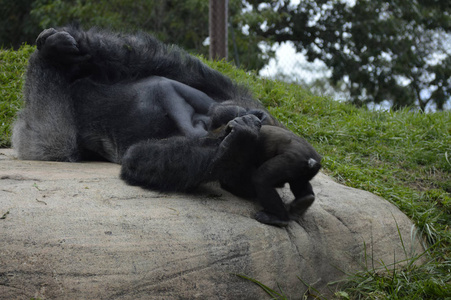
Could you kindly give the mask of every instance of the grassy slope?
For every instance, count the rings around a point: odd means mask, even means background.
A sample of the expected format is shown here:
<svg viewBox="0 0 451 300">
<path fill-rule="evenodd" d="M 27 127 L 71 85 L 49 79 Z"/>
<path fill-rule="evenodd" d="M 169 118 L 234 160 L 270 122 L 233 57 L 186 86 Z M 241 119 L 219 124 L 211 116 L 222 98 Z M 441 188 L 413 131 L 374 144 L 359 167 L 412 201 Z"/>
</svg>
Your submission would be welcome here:
<svg viewBox="0 0 451 300">
<path fill-rule="evenodd" d="M 269 108 L 270 112 L 293 131 L 307 139 L 323 156 L 324 171 L 343 184 L 372 192 L 392 202 L 413 219 L 431 247 L 428 263 L 418 268 L 412 265 L 400 270 L 385 272 L 369 270 L 351 277 L 348 282 L 348 288 L 342 293 L 336 294 L 338 298 L 389 299 L 451 299 L 451 215 L 451 112 L 424 114 L 407 110 L 384 112 L 361 109 L 323 97 L 315 96 L 295 85 L 259 79 L 253 75 L 245 74 L 222 63 L 214 63 L 214 67 L 250 87 L 258 98 Z"/>
<path fill-rule="evenodd" d="M 431 246 L 429 262 L 422 267 L 410 267 L 390 272 L 375 272 L 369 270 L 350 278 L 348 288 L 337 296 L 343 298 L 356 298 L 433 299 L 451 296 L 451 231 L 451 116 L 450 112 L 443 112 L 427 114 L 415 113 L 404 110 L 393 112 L 380 112 L 361 109 L 323 97 L 315 96 L 297 86 L 261 79 L 254 75 L 238 70 L 223 62 L 209 63 L 215 68 L 251 88 L 256 96 L 269 108 L 270 112 L 293 131 L 307 139 L 323 156 L 324 171 L 346 185 L 370 191 L 383 197 L 397 206 L 415 221 Z M 10 146 L 10 127 L 13 117 L 20 105 L 20 94 L 26 62 L 33 48 L 25 45 L 20 51 L 0 51 L 0 147 Z"/>
<path fill-rule="evenodd" d="M 0 50 L 0 147 L 6 147 L 10 146 L 11 126 L 13 120 L 16 112 L 21 106 L 21 93 L 23 82 L 23 76 L 26 68 L 29 55 L 34 51 L 34 47 L 28 46 L 24 46 L 18 51 L 8 51 Z"/>
</svg>

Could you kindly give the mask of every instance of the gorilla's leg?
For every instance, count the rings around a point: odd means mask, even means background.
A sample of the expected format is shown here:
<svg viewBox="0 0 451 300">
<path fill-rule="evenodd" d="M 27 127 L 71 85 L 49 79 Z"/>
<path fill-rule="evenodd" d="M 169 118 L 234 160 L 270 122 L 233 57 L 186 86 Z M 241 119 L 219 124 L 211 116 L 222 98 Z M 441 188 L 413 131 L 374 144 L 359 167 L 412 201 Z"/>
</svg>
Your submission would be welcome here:
<svg viewBox="0 0 451 300">
<path fill-rule="evenodd" d="M 216 146 L 214 140 L 206 140 L 202 141 L 183 137 L 176 137 L 169 139 L 144 141 L 136 144 L 129 148 L 125 154 L 122 161 L 121 178 L 129 184 L 164 191 L 187 191 L 196 187 L 202 183 L 215 179 L 212 174 L 211 163 L 215 155 Z"/>
<path fill-rule="evenodd" d="M 253 101 L 249 93 L 245 90 L 238 91 L 230 79 L 219 72 L 210 68 L 196 58 L 174 45 L 165 45 L 153 37 L 144 33 L 139 33 L 134 35 L 118 34 L 97 29 L 85 31 L 76 26 L 69 26 L 57 30 L 53 29 L 48 29 L 42 33 L 38 43 L 40 51 L 43 56 L 63 65 L 71 65 L 75 68 L 70 72 L 77 72 L 74 77 L 81 76 L 85 77 L 90 76 L 93 81 L 105 83 L 114 83 L 124 80 L 137 80 L 154 76 L 165 77 L 187 85 L 205 93 L 216 100 L 222 101 L 242 96 L 241 104 L 247 104 L 253 107 L 257 107 L 257 102 Z"/>
<path fill-rule="evenodd" d="M 69 161 L 76 161 L 80 160 L 80 156 L 77 141 L 77 131 L 72 101 L 69 89 L 70 83 L 65 73 L 60 72 L 59 68 L 49 62 L 41 57 L 37 51 L 30 57 L 24 88 L 24 96 L 25 106 L 18 115 L 17 119 L 14 125 L 12 140 L 13 146 L 21 159 L 40 160 Z"/>
<path fill-rule="evenodd" d="M 213 99 L 209 97 L 204 93 L 189 86 L 179 82 L 167 78 L 154 76 L 140 81 L 133 86 L 138 92 L 139 101 L 143 103 L 148 103 L 150 98 L 152 103 L 157 103 L 162 106 L 163 110 L 174 122 L 182 134 L 188 137 L 202 137 L 208 134 L 207 129 L 209 125 L 209 119 L 207 115 L 210 107 L 216 103 Z"/>
<path fill-rule="evenodd" d="M 96 29 L 85 31 L 75 26 L 70 26 L 58 30 L 50 29 L 46 31 L 44 42 L 58 32 L 66 33 L 73 38 L 72 42 L 61 40 L 67 45 L 74 45 L 78 49 L 80 58 L 74 58 L 75 52 L 66 51 L 67 48 L 49 47 L 48 55 L 54 61 L 58 61 L 62 64 L 70 64 L 74 67 L 71 72 L 74 78 L 90 76 L 93 81 L 105 83 L 114 83 L 125 80 L 138 80 L 154 76 L 161 76 L 184 84 L 204 93 L 217 102 L 228 101 L 248 110 L 256 109 L 260 110 L 264 108 L 259 102 L 254 100 L 249 90 L 233 83 L 228 77 L 209 67 L 177 46 L 164 44 L 153 37 L 144 33 L 139 33 L 134 35 L 118 34 Z M 275 122 L 274 118 L 269 115 L 268 124 Z M 62 58 L 58 60 L 59 55 L 62 50 Z"/>
<path fill-rule="evenodd" d="M 321 158 L 317 152 L 307 143 L 304 140 L 303 147 L 304 150 L 310 151 L 310 158 L 302 163 L 302 165 L 299 169 L 297 176 L 293 179 L 289 181 L 290 187 L 295 197 L 294 201 L 289 205 L 289 209 L 290 213 L 303 214 L 313 203 L 315 199 L 315 195 L 310 181 L 319 171 L 321 167 L 320 162 Z"/>
<path fill-rule="evenodd" d="M 289 213 L 303 214 L 313 203 L 315 199 L 315 195 L 314 194 L 313 189 L 309 181 L 304 178 L 297 178 L 299 179 L 289 181 L 290 187 L 295 197 L 295 198 L 289 205 Z"/>
<path fill-rule="evenodd" d="M 257 194 L 257 198 L 262 206 L 264 210 L 256 214 L 256 219 L 262 223 L 280 226 L 288 226 L 289 218 L 288 212 L 283 202 L 275 188 L 286 182 L 293 176 L 290 172 L 292 169 L 291 160 L 281 154 L 272 158 L 263 163 L 255 172 L 253 176 L 253 182 Z"/>
<path fill-rule="evenodd" d="M 38 37 L 36 43 L 39 54 L 42 58 L 51 60 L 54 62 L 58 62 L 65 65 L 73 64 L 77 64 L 85 61 L 90 58 L 89 54 L 82 54 L 79 49 L 76 40 L 68 32 L 62 31 L 58 31 L 52 28 L 43 31 Z"/>
</svg>

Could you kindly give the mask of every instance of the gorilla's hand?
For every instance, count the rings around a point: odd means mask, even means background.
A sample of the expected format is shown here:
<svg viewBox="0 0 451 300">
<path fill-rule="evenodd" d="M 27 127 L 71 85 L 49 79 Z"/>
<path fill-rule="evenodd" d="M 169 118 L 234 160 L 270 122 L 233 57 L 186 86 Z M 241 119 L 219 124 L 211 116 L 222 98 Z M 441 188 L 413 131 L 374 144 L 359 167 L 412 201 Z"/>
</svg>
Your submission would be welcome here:
<svg viewBox="0 0 451 300">
<path fill-rule="evenodd" d="M 37 48 L 41 57 L 55 61 L 62 64 L 74 64 L 82 62 L 89 59 L 89 55 L 83 55 L 81 54 L 76 41 L 68 32 L 64 31 L 58 31 L 55 29 L 51 28 L 43 31 L 38 37 L 36 41 Z"/>
<path fill-rule="evenodd" d="M 252 114 L 248 114 L 234 119 L 230 121 L 227 125 L 226 129 L 227 135 L 223 142 L 228 139 L 240 139 L 253 140 L 257 139 L 261 126 L 261 120 L 256 116 Z"/>
<path fill-rule="evenodd" d="M 259 118 L 253 114 L 249 114 L 234 119 L 228 123 L 225 129 L 225 137 L 222 141 L 219 147 L 218 158 L 228 154 L 232 155 L 243 150 L 249 150 L 253 149 L 258 137 L 261 126 L 261 122 Z"/>
</svg>

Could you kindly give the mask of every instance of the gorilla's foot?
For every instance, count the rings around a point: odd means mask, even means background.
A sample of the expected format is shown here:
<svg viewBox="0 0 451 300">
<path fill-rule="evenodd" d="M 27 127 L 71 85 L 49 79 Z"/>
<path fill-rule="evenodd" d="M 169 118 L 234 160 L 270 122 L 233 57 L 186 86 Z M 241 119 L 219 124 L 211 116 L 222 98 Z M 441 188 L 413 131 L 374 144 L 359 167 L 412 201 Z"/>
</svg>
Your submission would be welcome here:
<svg viewBox="0 0 451 300">
<path fill-rule="evenodd" d="M 288 225 L 289 221 L 289 219 L 282 219 L 274 215 L 268 213 L 264 211 L 261 211 L 257 213 L 256 212 L 255 219 L 258 221 L 265 224 L 272 225 L 280 227 L 285 227 Z"/>
<path fill-rule="evenodd" d="M 315 197 L 313 194 L 309 194 L 300 198 L 297 198 L 291 202 L 288 206 L 289 213 L 302 214 L 311 206 L 315 199 Z"/>
<path fill-rule="evenodd" d="M 89 59 L 89 55 L 85 55 L 81 54 L 79 49 L 78 44 L 74 37 L 66 31 L 58 31 L 53 28 L 43 30 L 36 40 L 37 48 L 39 51 L 40 56 L 47 59 L 51 59 L 57 61 L 66 65 L 71 64 L 79 63 L 88 59 Z"/>
<path fill-rule="evenodd" d="M 58 32 L 57 31 L 57 30 L 53 28 L 48 28 L 50 29 L 46 29 L 40 33 L 36 40 L 37 49 L 40 50 L 42 49 L 48 37 Z"/>
</svg>

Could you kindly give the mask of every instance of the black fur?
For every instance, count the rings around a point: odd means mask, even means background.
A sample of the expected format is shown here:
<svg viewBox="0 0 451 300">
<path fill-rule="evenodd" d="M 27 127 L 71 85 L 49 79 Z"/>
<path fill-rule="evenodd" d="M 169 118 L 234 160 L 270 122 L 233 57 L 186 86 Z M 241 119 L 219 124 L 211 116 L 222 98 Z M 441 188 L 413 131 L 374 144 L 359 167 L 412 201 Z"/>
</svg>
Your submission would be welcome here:
<svg viewBox="0 0 451 300">
<path fill-rule="evenodd" d="M 18 115 L 13 131 L 13 145 L 21 159 L 65 161 L 78 161 L 90 159 L 102 159 L 122 164 L 121 178 L 130 184 L 166 191 L 188 191 L 205 182 L 219 180 L 224 187 L 240 195 L 246 196 L 261 195 L 260 188 L 253 187 L 268 182 L 255 176 L 255 169 L 260 166 L 254 159 L 263 155 L 263 161 L 271 161 L 267 155 L 274 136 L 262 134 L 267 130 L 260 130 L 263 124 L 277 125 L 277 121 L 251 96 L 248 90 L 235 84 L 228 78 L 177 47 L 163 44 L 151 36 L 143 33 L 124 35 L 93 29 L 86 31 L 74 26 L 57 29 L 47 29 L 40 34 L 37 40 L 37 50 L 30 58 L 24 89 L 25 106 Z M 268 223 L 265 218 L 257 218 L 266 223 L 275 224 L 278 218 L 285 222 L 285 214 L 278 211 L 272 203 L 281 200 L 273 197 L 260 196 L 266 214 L 271 219 Z M 303 195 L 313 195 L 310 185 L 305 185 Z M 284 131 L 275 135 L 284 137 L 289 135 Z M 308 152 L 306 146 L 296 149 Z M 237 111 L 230 114 L 230 108 Z"/>
<path fill-rule="evenodd" d="M 313 190 L 309 181 L 318 173 L 321 167 L 320 163 L 321 157 L 310 144 L 303 139 L 291 132 L 280 127 L 266 125 L 261 127 L 258 143 L 258 159 L 257 168 L 252 176 L 252 181 L 254 185 L 257 197 L 262 205 L 264 210 L 255 217 L 261 222 L 282 226 L 287 225 L 289 218 L 289 213 L 293 213 L 302 214 L 308 209 L 315 199 Z M 281 186 L 288 182 L 295 198 L 286 208 L 275 188 Z"/>
<path fill-rule="evenodd" d="M 319 171 L 321 167 L 320 163 L 321 157 L 308 142 L 291 132 L 279 126 L 263 125 L 259 131 L 254 150 L 254 154 L 250 154 L 245 162 L 241 162 L 240 176 L 231 176 L 219 177 L 222 187 L 235 194 L 247 197 L 256 197 L 264 208 L 256 215 L 256 219 L 263 223 L 279 226 L 286 226 L 290 220 L 289 213 L 302 214 L 309 208 L 315 198 L 310 181 Z M 229 104 L 214 105 L 210 111 L 212 125 L 222 126 L 231 119 L 244 115 L 254 114 L 264 119 L 268 116 L 257 111 L 247 111 Z M 287 207 L 283 202 L 275 188 L 283 186 L 287 182 L 295 198 Z M 231 127 L 229 122 L 226 127 Z M 237 171 L 236 167 L 231 170 Z"/>
<path fill-rule="evenodd" d="M 182 93 L 175 91 L 169 96 L 195 92 L 199 94 L 184 99 L 194 109 L 187 114 L 193 121 L 193 129 L 199 122 L 200 134 L 193 134 L 194 138 L 207 134 L 206 116 L 208 109 L 203 106 L 228 100 L 245 109 L 263 109 L 260 103 L 252 98 L 248 90 L 235 84 L 231 80 L 175 46 L 163 44 L 151 36 L 143 33 L 125 35 L 94 29 L 84 31 L 75 26 L 58 29 L 47 29 L 40 34 L 37 40 L 38 49 L 30 59 L 24 89 L 25 107 L 19 114 L 13 130 L 13 144 L 21 159 L 68 161 L 79 161 L 96 155 L 120 164 L 124 153 L 132 145 L 143 140 L 168 138 L 188 135 L 180 129 L 175 116 L 171 116 L 173 106 L 169 100 L 167 87 L 175 83 L 174 89 L 182 87 Z M 194 97 L 200 95 L 204 96 L 202 102 Z"/>
</svg>

